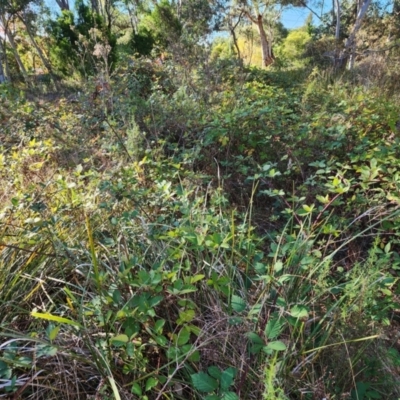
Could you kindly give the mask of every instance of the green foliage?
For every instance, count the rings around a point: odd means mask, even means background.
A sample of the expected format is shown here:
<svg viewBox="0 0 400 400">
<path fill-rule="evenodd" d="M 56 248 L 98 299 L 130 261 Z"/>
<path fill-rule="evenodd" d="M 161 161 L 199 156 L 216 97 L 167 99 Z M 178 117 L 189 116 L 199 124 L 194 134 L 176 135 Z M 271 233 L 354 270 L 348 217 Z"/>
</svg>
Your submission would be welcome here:
<svg viewBox="0 0 400 400">
<path fill-rule="evenodd" d="M 151 37 L 158 49 L 162 51 L 172 44 L 178 42 L 182 32 L 182 26 L 175 13 L 174 9 L 168 0 L 157 3 L 151 13 L 146 18 L 143 23 L 144 28 L 141 29 L 146 35 L 150 32 Z"/>
<path fill-rule="evenodd" d="M 156 41 L 150 30 L 145 27 L 141 27 L 138 33 L 133 32 L 130 42 L 130 46 L 135 54 L 142 56 L 148 56 L 151 54 Z"/>
<path fill-rule="evenodd" d="M 6 87 L 1 91 L 0 212 L 0 307 L 7 311 L 1 314 L 0 375 L 2 390 L 12 397 L 21 388 L 28 397 L 40 382 L 41 398 L 87 398 L 155 398 L 260 399 L 275 400 L 324 397 L 395 398 L 399 393 L 397 369 L 400 357 L 387 338 L 395 338 L 399 288 L 399 151 L 397 103 L 373 96 L 364 87 L 356 88 L 316 68 L 304 82 L 305 71 L 242 69 L 229 60 L 214 60 L 189 72 L 170 59 L 164 66 L 139 58 L 130 65 L 122 65 L 110 83 L 112 106 L 105 114 L 86 92 L 70 102 L 59 98 L 46 104 L 30 102 L 21 94 Z M 64 373 L 76 369 L 76 375 Z"/>
<path fill-rule="evenodd" d="M 287 60 L 294 61 L 300 59 L 303 54 L 306 47 L 309 42 L 310 42 L 311 38 L 308 32 L 302 29 L 297 29 L 299 30 L 294 30 L 289 33 L 282 44 L 281 53 Z"/>
<path fill-rule="evenodd" d="M 233 392 L 229 391 L 230 386 L 233 384 L 237 371 L 235 368 L 230 367 L 222 371 L 218 367 L 212 366 L 208 368 L 208 373 L 201 372 L 191 375 L 193 385 L 199 392 L 206 393 L 216 393 L 214 394 L 208 394 L 204 399 L 213 400 L 217 400 L 221 399 L 228 400 L 236 400 L 240 398 Z"/>
<path fill-rule="evenodd" d="M 76 17 L 72 11 L 63 10 L 59 17 L 55 21 L 51 20 L 48 22 L 47 31 L 53 41 L 50 54 L 52 62 L 59 71 L 65 74 L 73 74 L 78 71 L 83 76 L 91 75 L 96 72 L 95 68 L 97 55 L 96 51 L 96 47 L 102 46 L 107 65 L 110 70 L 115 67 L 116 55 L 116 38 L 106 25 L 103 18 L 99 15 L 92 12 L 89 7 L 81 1 L 75 1 Z M 110 46 L 109 50 L 106 46 Z"/>
</svg>

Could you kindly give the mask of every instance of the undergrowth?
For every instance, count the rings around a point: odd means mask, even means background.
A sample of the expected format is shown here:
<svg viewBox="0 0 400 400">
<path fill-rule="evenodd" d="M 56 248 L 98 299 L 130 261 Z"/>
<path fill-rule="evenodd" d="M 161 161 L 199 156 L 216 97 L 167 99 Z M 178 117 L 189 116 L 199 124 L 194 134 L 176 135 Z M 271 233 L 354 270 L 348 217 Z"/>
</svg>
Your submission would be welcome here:
<svg viewBox="0 0 400 400">
<path fill-rule="evenodd" d="M 171 64 L 163 70 L 139 63 L 136 71 L 121 70 L 109 93 L 95 100 L 87 93 L 73 99 L 61 97 L 47 102 L 28 101 L 23 95 L 6 93 L 2 96 L 0 174 L 1 221 L 0 242 L 0 396 L 5 398 L 48 399 L 267 399 L 388 399 L 400 396 L 398 373 L 400 358 L 398 345 L 399 193 L 400 179 L 396 104 L 370 95 L 367 90 L 320 79 L 318 71 L 292 85 L 278 74 L 247 71 L 233 65 L 213 85 L 205 85 L 200 70 L 191 86 L 167 75 Z"/>
</svg>

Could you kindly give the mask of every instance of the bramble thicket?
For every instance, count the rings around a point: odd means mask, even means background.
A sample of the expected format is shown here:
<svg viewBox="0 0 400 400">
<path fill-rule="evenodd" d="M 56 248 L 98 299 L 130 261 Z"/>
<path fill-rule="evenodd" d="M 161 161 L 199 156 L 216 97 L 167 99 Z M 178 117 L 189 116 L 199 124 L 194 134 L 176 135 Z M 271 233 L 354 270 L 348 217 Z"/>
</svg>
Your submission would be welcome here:
<svg viewBox="0 0 400 400">
<path fill-rule="evenodd" d="M 0 399 L 148 399 L 383 400 L 400 398 L 400 94 L 400 2 L 334 0 L 332 8 L 306 0 L 127 0 L 77 1 L 0 0 Z M 310 11 L 301 28 L 284 27 L 281 15 L 289 9 Z"/>
</svg>

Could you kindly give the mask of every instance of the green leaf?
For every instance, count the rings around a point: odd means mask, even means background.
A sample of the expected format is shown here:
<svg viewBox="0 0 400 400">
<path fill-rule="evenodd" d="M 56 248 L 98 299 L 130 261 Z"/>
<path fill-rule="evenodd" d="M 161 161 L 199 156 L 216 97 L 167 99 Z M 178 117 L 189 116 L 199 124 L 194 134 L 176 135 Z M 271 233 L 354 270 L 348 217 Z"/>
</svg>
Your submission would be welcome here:
<svg viewBox="0 0 400 400">
<path fill-rule="evenodd" d="M 293 317 L 298 318 L 307 318 L 308 316 L 308 312 L 309 312 L 307 307 L 303 305 L 295 305 L 295 306 L 291 308 L 290 313 Z"/>
<path fill-rule="evenodd" d="M 158 335 L 154 337 L 155 340 L 157 344 L 162 345 L 160 346 L 164 346 L 168 344 L 168 339 L 164 336 L 162 335 Z"/>
<path fill-rule="evenodd" d="M 197 274 L 199 275 L 196 275 L 192 277 L 191 276 L 190 283 L 193 284 L 203 279 L 204 279 L 205 275 L 201 274 Z"/>
<path fill-rule="evenodd" d="M 240 297 L 236 295 L 232 295 L 231 301 L 231 305 L 233 310 L 240 313 L 241 312 L 245 310 L 246 306 L 246 302 Z"/>
<path fill-rule="evenodd" d="M 6 379 L 10 379 L 12 375 L 12 369 L 4 362 L 0 360 L 0 378 Z"/>
<path fill-rule="evenodd" d="M 313 204 L 311 207 L 305 204 L 301 206 L 303 207 L 303 209 L 308 213 L 312 212 L 312 211 L 314 207 Z"/>
<path fill-rule="evenodd" d="M 185 325 L 176 336 L 175 334 L 174 336 L 176 345 L 179 346 L 181 346 L 185 344 L 189 341 L 191 331 Z"/>
<path fill-rule="evenodd" d="M 179 325 L 183 325 L 181 324 L 189 322 L 193 320 L 195 316 L 195 312 L 196 311 L 188 309 L 190 310 L 187 310 L 179 312 L 179 317 L 177 321 L 178 326 Z"/>
<path fill-rule="evenodd" d="M 274 271 L 279 272 L 283 269 L 283 264 L 281 260 L 277 260 L 275 264 L 274 265 Z"/>
<path fill-rule="evenodd" d="M 50 341 L 53 341 L 57 336 L 60 330 L 60 326 L 57 326 L 53 328 L 48 332 L 48 337 Z"/>
<path fill-rule="evenodd" d="M 323 204 L 328 204 L 329 202 L 329 195 L 327 195 L 324 197 L 320 195 L 318 195 L 317 194 L 316 199 L 319 201 Z"/>
<path fill-rule="evenodd" d="M 238 325 L 243 323 L 243 318 L 237 317 L 231 317 L 228 319 L 228 323 L 231 325 Z"/>
<path fill-rule="evenodd" d="M 237 394 L 233 392 L 228 392 L 224 393 L 220 399 L 221 400 L 239 400 L 239 398 Z"/>
<path fill-rule="evenodd" d="M 237 372 L 236 368 L 230 367 L 228 368 L 222 372 L 220 380 L 220 385 L 221 391 L 225 392 L 233 383 Z"/>
<path fill-rule="evenodd" d="M 151 377 L 147 379 L 145 387 L 145 392 L 149 391 L 150 390 L 158 384 L 158 380 L 156 378 L 152 377 Z"/>
<path fill-rule="evenodd" d="M 218 388 L 218 381 L 207 374 L 203 372 L 198 372 L 200 373 L 192 374 L 191 377 L 194 388 L 201 392 L 209 393 L 212 392 Z"/>
<path fill-rule="evenodd" d="M 264 344 L 264 342 L 262 338 L 257 334 L 253 332 L 247 332 L 246 335 L 252 343 L 257 344 Z"/>
<path fill-rule="evenodd" d="M 208 374 L 212 377 L 219 380 L 221 376 L 222 372 L 221 371 L 218 367 L 214 366 L 210 366 L 207 370 Z"/>
<path fill-rule="evenodd" d="M 251 354 L 257 354 L 265 347 L 264 344 L 254 344 L 250 346 L 249 350 Z"/>
<path fill-rule="evenodd" d="M 278 317 L 280 316 L 272 316 L 267 323 L 265 329 L 265 334 L 268 339 L 273 339 L 279 336 L 280 333 L 284 325 L 284 322 Z"/>
<path fill-rule="evenodd" d="M 119 334 L 121 335 L 117 335 L 111 338 L 111 343 L 116 346 L 120 346 L 128 342 L 129 340 L 128 336 L 124 334 Z"/>
<path fill-rule="evenodd" d="M 140 386 L 136 381 L 132 386 L 131 390 L 131 394 L 132 393 L 138 396 L 142 396 L 142 390 Z"/>
<path fill-rule="evenodd" d="M 160 303 L 164 298 L 163 296 L 156 296 L 152 298 L 151 298 L 149 302 L 150 307 L 154 307 Z"/>
<path fill-rule="evenodd" d="M 161 332 L 162 334 L 163 327 L 166 321 L 164 320 L 166 319 L 160 319 L 156 321 L 154 325 L 154 330 L 155 332 L 160 334 Z"/>
<path fill-rule="evenodd" d="M 200 360 L 200 354 L 199 350 L 195 350 L 188 358 L 188 361 L 193 362 L 199 362 Z"/>
<path fill-rule="evenodd" d="M 42 344 L 38 344 L 36 348 L 36 353 L 35 353 L 37 358 L 42 357 L 51 357 L 56 355 L 58 351 L 58 349 L 54 346 Z"/>
<path fill-rule="evenodd" d="M 281 341 L 274 341 L 267 344 L 266 348 L 268 350 L 282 351 L 286 350 L 286 344 Z"/>
</svg>

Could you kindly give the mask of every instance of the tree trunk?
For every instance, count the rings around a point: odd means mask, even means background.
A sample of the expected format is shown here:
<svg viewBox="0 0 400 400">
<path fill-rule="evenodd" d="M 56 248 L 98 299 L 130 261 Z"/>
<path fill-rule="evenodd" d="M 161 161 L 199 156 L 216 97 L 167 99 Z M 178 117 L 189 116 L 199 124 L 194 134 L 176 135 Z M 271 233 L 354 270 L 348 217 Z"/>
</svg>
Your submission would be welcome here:
<svg viewBox="0 0 400 400">
<path fill-rule="evenodd" d="M 352 32 L 346 41 L 344 51 L 349 55 L 348 70 L 352 70 L 354 66 L 356 46 L 356 36 L 361 26 L 361 23 L 364 17 L 371 2 L 371 0 L 364 0 L 363 4 L 360 6 Z"/>
<path fill-rule="evenodd" d="M 341 15 L 340 0 L 334 0 L 335 6 L 336 21 L 335 38 L 337 43 L 338 43 L 340 36 L 340 23 Z"/>
<path fill-rule="evenodd" d="M 8 82 L 11 82 L 11 75 L 9 66 L 8 59 L 6 51 L 6 40 L 5 38 L 2 42 L 0 39 L 0 51 L 2 52 L 3 58 L 3 63 L 4 61 L 3 68 L 3 72 L 5 73 L 5 77 Z"/>
<path fill-rule="evenodd" d="M 46 69 L 47 69 L 51 77 L 53 82 L 56 89 L 57 90 L 59 90 L 59 86 L 57 80 L 54 75 L 52 69 L 52 67 L 49 61 L 47 60 L 42 51 L 38 45 L 32 33 L 28 23 L 21 17 L 23 16 L 18 15 L 18 16 L 21 21 L 25 26 L 29 37 L 38 54 L 38 55 Z"/>
<path fill-rule="evenodd" d="M 66 10 L 68 11 L 70 10 L 69 5 L 69 1 L 67 0 L 56 0 L 56 2 L 62 11 Z"/>
<path fill-rule="evenodd" d="M 6 56 L 1 39 L 0 40 L 0 84 L 1 84 L 7 81 L 7 76 L 5 72 L 7 71 Z"/>
<path fill-rule="evenodd" d="M 228 16 L 228 27 L 231 34 L 234 46 L 235 47 L 238 59 L 241 61 L 241 54 L 236 34 L 236 28 L 240 22 L 241 18 L 243 14 L 241 13 L 238 18 L 238 20 L 235 25 L 232 24 L 232 20 L 230 16 Z"/>
<path fill-rule="evenodd" d="M 15 59 L 18 65 L 20 72 L 22 75 L 27 85 L 30 86 L 29 78 L 26 70 L 18 53 L 14 38 L 12 34 L 8 28 L 8 22 L 4 21 L 4 15 L 1 21 L 4 28 L 5 33 L 7 37 L 12 51 Z"/>
<path fill-rule="evenodd" d="M 264 28 L 262 15 L 259 14 L 256 21 L 255 22 L 257 26 L 259 32 L 261 45 L 262 57 L 262 67 L 266 67 L 270 65 L 274 62 L 274 58 L 271 44 L 267 37 L 267 35 Z"/>
<path fill-rule="evenodd" d="M 97 0 L 91 0 L 91 3 L 92 11 L 96 13 L 96 14 L 100 14 L 100 12 L 99 1 Z"/>
<path fill-rule="evenodd" d="M 394 0 L 392 15 L 396 16 L 398 18 L 400 14 L 400 0 Z"/>
</svg>

